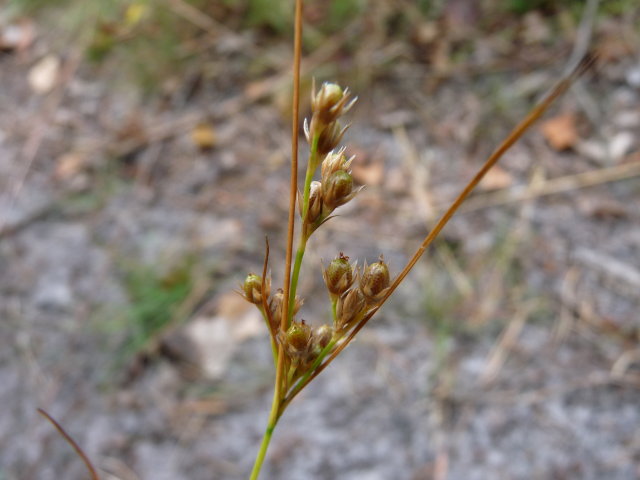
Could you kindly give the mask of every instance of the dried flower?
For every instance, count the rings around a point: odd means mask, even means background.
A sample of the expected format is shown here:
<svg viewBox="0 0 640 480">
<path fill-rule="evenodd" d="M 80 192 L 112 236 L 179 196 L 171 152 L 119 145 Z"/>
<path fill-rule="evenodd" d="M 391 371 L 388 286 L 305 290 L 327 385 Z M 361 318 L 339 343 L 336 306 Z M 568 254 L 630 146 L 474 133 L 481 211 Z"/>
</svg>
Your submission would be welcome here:
<svg viewBox="0 0 640 480">
<path fill-rule="evenodd" d="M 312 116 L 309 127 L 305 127 L 305 133 L 309 141 L 317 136 L 319 137 L 328 127 L 334 128 L 332 125 L 337 119 L 351 108 L 356 99 L 352 99 L 348 89 L 343 89 L 338 85 L 334 83 L 324 83 L 316 94 L 315 89 L 315 80 L 312 86 L 311 102 Z"/>
<path fill-rule="evenodd" d="M 287 331 L 284 337 L 284 347 L 287 354 L 291 360 L 300 363 L 306 363 L 309 354 L 311 350 L 312 345 L 311 341 L 312 337 L 312 328 L 303 320 L 300 322 L 293 322 Z"/>
<path fill-rule="evenodd" d="M 248 274 L 241 288 L 241 295 L 249 302 L 259 306 L 262 306 L 262 279 L 260 276 L 253 274 Z M 266 296 L 268 297 L 270 293 L 271 281 L 268 277 L 265 282 Z"/>
<path fill-rule="evenodd" d="M 326 182 L 333 173 L 342 170 L 349 173 L 351 163 L 355 157 L 351 156 L 348 160 L 344 154 L 345 149 L 341 148 L 336 152 L 330 151 L 332 152 L 327 153 L 321 164 L 321 173 L 323 182 Z"/>
<path fill-rule="evenodd" d="M 351 175 L 344 170 L 338 170 L 329 176 L 326 182 L 322 184 L 323 196 L 323 204 L 325 207 L 325 215 L 327 215 L 339 206 L 343 205 L 352 199 L 356 194 L 358 192 L 353 190 L 353 179 Z"/>
<path fill-rule="evenodd" d="M 322 325 L 314 329 L 312 339 L 313 347 L 312 345 L 312 350 L 314 357 L 317 357 L 320 353 L 329 343 L 333 337 L 334 330 L 331 326 L 327 325 Z"/>
<path fill-rule="evenodd" d="M 329 153 L 338 146 L 349 126 L 341 127 L 339 122 L 335 121 L 327 126 L 320 134 L 317 146 L 317 151 L 320 156 L 323 156 Z"/>
<path fill-rule="evenodd" d="M 353 276 L 354 267 L 349 262 L 349 257 L 340 252 L 339 256 L 335 258 L 323 272 L 323 275 L 327 288 L 332 296 L 339 296 L 346 292 L 351 286 L 354 280 L 354 274 Z"/>
<path fill-rule="evenodd" d="M 273 330 L 276 331 L 280 328 L 282 316 L 282 306 L 284 299 L 284 294 L 282 289 L 278 288 L 276 292 L 272 296 L 269 301 L 269 307 Z M 296 295 L 292 316 L 297 314 L 304 302 L 300 297 Z"/>
<path fill-rule="evenodd" d="M 310 186 L 309 201 L 307 216 L 305 222 L 310 224 L 315 223 L 319 219 L 322 212 L 323 201 L 322 196 L 322 184 L 317 181 L 313 181 Z"/>
<path fill-rule="evenodd" d="M 355 99 L 350 102 L 351 95 L 348 88 L 343 90 L 337 83 L 324 82 L 316 94 L 315 91 L 315 81 L 312 86 L 311 101 L 313 116 L 317 116 L 319 120 L 326 124 L 333 122 L 341 115 L 350 109 Z"/>
<path fill-rule="evenodd" d="M 336 307 L 336 315 L 335 324 L 336 330 L 345 330 L 349 328 L 364 315 L 366 308 L 366 301 L 364 296 L 359 288 L 352 288 L 352 289 L 343 294 L 338 300 Z"/>
<path fill-rule="evenodd" d="M 370 304 L 375 304 L 384 296 L 390 284 L 390 275 L 388 267 L 381 254 L 379 261 L 366 266 L 360 280 L 360 288 L 366 300 Z"/>
</svg>

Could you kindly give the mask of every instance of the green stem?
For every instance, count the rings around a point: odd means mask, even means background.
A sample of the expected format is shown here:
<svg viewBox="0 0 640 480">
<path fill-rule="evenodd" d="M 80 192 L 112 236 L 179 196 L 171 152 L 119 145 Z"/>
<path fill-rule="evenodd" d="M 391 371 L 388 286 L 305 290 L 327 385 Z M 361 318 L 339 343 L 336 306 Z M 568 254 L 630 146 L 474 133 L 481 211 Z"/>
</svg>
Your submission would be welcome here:
<svg viewBox="0 0 640 480">
<path fill-rule="evenodd" d="M 313 179 L 313 172 L 311 168 L 308 168 L 306 173 L 304 186 L 303 191 L 303 206 L 302 215 L 303 223 L 307 215 L 309 203 L 310 193 L 310 186 Z"/>
<path fill-rule="evenodd" d="M 319 135 L 315 135 L 312 139 L 310 146 L 309 160 L 308 163 L 305 177 L 305 181 L 303 191 L 303 199 L 302 218 L 303 224 L 307 214 L 309 205 L 310 187 L 315 172 L 318 166 L 318 153 L 317 151 L 319 139 Z"/>
<path fill-rule="evenodd" d="M 250 476 L 250 480 L 257 480 L 259 476 L 262 465 L 274 430 L 278 421 L 280 412 L 279 408 L 280 406 L 280 401 L 279 388 L 274 388 L 274 397 L 267 427 L 264 435 Z"/>
<path fill-rule="evenodd" d="M 332 351 L 338 340 L 338 338 L 333 338 L 324 348 L 311 366 L 300 379 L 286 397 L 282 404 L 282 411 L 286 408 L 290 402 L 297 394 L 307 384 L 310 377 L 322 362 L 327 355 Z"/>
<path fill-rule="evenodd" d="M 250 480 L 257 480 L 275 427 L 287 404 L 281 402 L 279 378 L 276 378 L 276 382 L 271 410 L 267 427 L 251 473 Z M 291 278 L 289 296 L 289 303 L 287 328 L 292 319 L 299 276 L 308 238 L 305 234 L 303 226 L 297 251 Z M 303 224 L 309 208 L 310 188 L 315 171 L 318 166 L 317 150 L 319 135 L 312 139 L 303 192 L 302 218 Z M 308 379 L 313 371 L 336 343 L 332 340 L 323 350 L 312 366 L 302 379 Z M 272 347 L 275 353 L 275 343 L 272 335 Z"/>
<path fill-rule="evenodd" d="M 307 239 L 303 236 L 301 236 L 295 259 L 291 280 L 289 304 L 289 310 L 288 308 L 289 318 L 287 324 L 288 327 L 292 319 L 294 310 L 296 293 L 300 270 L 306 247 Z"/>
<path fill-rule="evenodd" d="M 302 226 L 298 248 L 296 252 L 296 256 L 292 273 L 289 295 L 289 317 L 287 320 L 287 327 L 289 326 L 292 319 L 299 276 L 308 238 L 305 232 L 305 220 L 309 207 L 310 191 L 310 187 L 315 171 L 318 166 L 318 155 L 317 151 L 319 136 L 317 135 L 313 137 L 310 148 L 309 160 L 308 162 L 303 190 L 302 217 Z"/>
<path fill-rule="evenodd" d="M 278 350 L 269 320 L 269 318 L 262 306 L 258 306 L 258 308 L 262 314 L 264 320 L 270 337 L 272 352 L 274 363 L 274 365 L 277 365 L 277 360 Z"/>
<path fill-rule="evenodd" d="M 335 327 L 337 318 L 337 302 L 339 297 L 337 296 L 333 297 L 333 295 L 331 299 L 332 309 L 332 319 L 334 327 Z"/>
</svg>

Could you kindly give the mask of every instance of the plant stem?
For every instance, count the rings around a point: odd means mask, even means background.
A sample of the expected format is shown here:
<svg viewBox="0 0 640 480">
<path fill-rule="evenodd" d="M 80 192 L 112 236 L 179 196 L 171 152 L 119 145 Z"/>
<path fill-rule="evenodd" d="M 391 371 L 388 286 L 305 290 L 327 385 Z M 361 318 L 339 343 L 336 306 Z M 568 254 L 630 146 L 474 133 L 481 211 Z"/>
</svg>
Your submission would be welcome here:
<svg viewBox="0 0 640 480">
<path fill-rule="evenodd" d="M 309 205 L 310 187 L 318 162 L 318 155 L 317 150 L 319 139 L 319 135 L 315 135 L 312 139 L 310 146 L 310 151 L 303 191 L 303 197 L 302 220 L 304 221 L 307 215 Z"/>
<path fill-rule="evenodd" d="M 279 418 L 280 396 L 280 390 L 277 386 L 278 384 L 278 380 L 276 380 L 276 386 L 274 389 L 274 396 L 267 426 L 259 449 L 257 455 L 250 477 L 250 480 L 257 480 L 273 433 Z"/>
<path fill-rule="evenodd" d="M 337 315 L 337 305 L 338 297 L 331 299 L 332 309 L 332 321 L 334 326 L 336 325 Z"/>
<path fill-rule="evenodd" d="M 300 390 L 306 386 L 317 368 L 319 367 L 326 356 L 331 352 L 338 341 L 338 338 L 333 338 L 324 348 L 320 353 L 314 362 L 296 384 L 295 386 L 289 393 L 282 403 L 282 410 L 284 411 L 294 397 L 298 394 Z"/>
<path fill-rule="evenodd" d="M 318 158 L 317 149 L 319 138 L 318 134 L 312 138 L 308 164 L 305 177 L 305 181 L 303 189 L 302 218 L 302 224 L 299 243 L 296 253 L 290 285 L 288 310 L 287 329 L 293 316 L 297 286 L 301 267 L 308 239 L 308 237 L 305 231 L 306 219 L 309 206 L 310 194 L 310 188 L 314 173 L 318 165 Z"/>
<path fill-rule="evenodd" d="M 287 231 L 287 243 L 283 284 L 284 302 L 280 330 L 284 331 L 287 325 L 289 314 L 288 310 L 289 302 L 286 301 L 290 293 L 290 279 L 294 232 L 298 165 L 298 133 L 300 82 L 300 76 L 302 32 L 303 0 L 295 0 L 293 82 L 292 123 L 291 161 L 290 180 L 289 205 Z M 282 412 L 281 405 L 281 400 L 283 392 L 282 383 L 285 365 L 285 353 L 282 343 L 279 343 L 277 351 L 276 374 L 274 386 L 274 394 L 267 427 L 250 476 L 250 480 L 257 480 L 275 427 Z"/>
<path fill-rule="evenodd" d="M 264 320 L 267 328 L 270 334 L 270 339 L 274 364 L 277 365 L 278 348 L 275 341 L 274 334 L 272 333 L 272 329 L 269 317 L 266 312 L 263 306 L 259 304 L 258 308 L 262 314 Z"/>
<path fill-rule="evenodd" d="M 289 317 L 287 327 L 290 325 L 294 310 L 296 293 L 300 270 L 306 247 L 307 240 L 303 235 L 300 239 L 299 245 L 297 250 L 292 274 L 290 290 L 289 307 Z"/>
<path fill-rule="evenodd" d="M 97 472 L 95 468 L 84 451 L 77 443 L 65 430 L 51 415 L 41 408 L 37 408 L 37 412 L 48 420 L 73 449 L 83 462 L 89 473 L 91 480 L 100 480 Z"/>
</svg>

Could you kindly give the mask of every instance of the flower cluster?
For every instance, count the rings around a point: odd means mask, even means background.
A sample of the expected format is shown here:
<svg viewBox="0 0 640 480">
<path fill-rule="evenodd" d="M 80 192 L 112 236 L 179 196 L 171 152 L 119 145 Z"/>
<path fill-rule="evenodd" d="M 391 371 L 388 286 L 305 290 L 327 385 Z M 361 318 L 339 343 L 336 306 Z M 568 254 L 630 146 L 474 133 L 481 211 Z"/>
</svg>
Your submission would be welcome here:
<svg viewBox="0 0 640 480">
<path fill-rule="evenodd" d="M 335 258 L 324 272 L 324 279 L 331 298 L 335 303 L 334 328 L 339 335 L 347 332 L 362 319 L 372 308 L 377 307 L 389 289 L 390 281 L 390 276 L 388 267 L 381 255 L 378 262 L 367 265 L 360 272 L 355 264 L 351 266 L 348 262 L 348 258 L 341 253 L 339 257 Z"/>
<path fill-rule="evenodd" d="M 260 309 L 271 334 L 275 359 L 279 345 L 283 348 L 286 376 L 281 387 L 284 394 L 293 389 L 300 378 L 313 372 L 326 356 L 338 348 L 345 337 L 371 310 L 379 305 L 390 284 L 389 271 L 381 256 L 379 261 L 359 269 L 356 264 L 349 263 L 349 258 L 341 253 L 322 271 L 331 302 L 333 318 L 331 323 L 314 327 L 305 321 L 296 319 L 303 302 L 295 293 L 303 255 L 308 238 L 325 222 L 331 217 L 334 211 L 354 198 L 359 190 L 355 188 L 351 170 L 352 157 L 347 159 L 344 147 L 338 147 L 349 125 L 342 127 L 339 120 L 352 106 L 355 101 L 348 91 L 333 83 L 324 83 L 316 93 L 314 85 L 311 102 L 312 112 L 311 120 L 304 123 L 304 131 L 311 148 L 305 182 L 302 192 L 297 196 L 301 222 L 300 243 L 293 268 L 291 287 L 288 300 L 281 288 L 271 292 L 271 278 L 263 280 L 259 275 L 249 274 L 241 288 L 242 296 Z M 284 306 L 287 301 L 288 318 L 283 319 Z M 312 179 L 319 168 L 320 180 Z"/>
</svg>

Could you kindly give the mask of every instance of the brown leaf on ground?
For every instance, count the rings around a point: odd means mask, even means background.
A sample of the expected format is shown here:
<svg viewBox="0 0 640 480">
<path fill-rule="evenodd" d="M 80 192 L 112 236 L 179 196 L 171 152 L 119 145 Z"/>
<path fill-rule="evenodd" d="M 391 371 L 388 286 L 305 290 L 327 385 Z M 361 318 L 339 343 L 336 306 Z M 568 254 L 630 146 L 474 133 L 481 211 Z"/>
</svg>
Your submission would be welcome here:
<svg viewBox="0 0 640 480">
<path fill-rule="evenodd" d="M 381 184 L 384 174 L 384 167 L 381 162 L 375 161 L 364 163 L 354 161 L 352 165 L 352 176 L 357 183 L 370 186 L 377 186 Z"/>
<path fill-rule="evenodd" d="M 215 132 L 213 128 L 210 124 L 206 123 L 201 123 L 194 128 L 191 133 L 191 138 L 192 140 L 200 150 L 208 150 L 212 148 L 216 145 L 216 140 L 217 140 Z"/>
<path fill-rule="evenodd" d="M 502 189 L 509 187 L 513 184 L 513 178 L 511 174 L 496 164 L 491 170 L 490 169 L 479 184 L 478 188 L 485 191 Z"/>
<path fill-rule="evenodd" d="M 600 27 L 599 38 L 596 47 L 596 53 L 601 62 L 615 62 L 634 54 L 637 50 L 637 45 L 629 39 L 634 38 L 635 34 L 629 31 L 629 28 L 619 22 L 615 22 L 607 21 Z"/>
<path fill-rule="evenodd" d="M 87 157 L 77 152 L 67 152 L 56 159 L 55 178 L 58 180 L 64 181 L 72 178 L 83 171 L 87 165 Z"/>
<path fill-rule="evenodd" d="M 564 150 L 574 146 L 578 139 L 578 134 L 576 126 L 576 115 L 570 112 L 558 115 L 544 122 L 540 127 L 541 132 L 552 148 L 558 151 Z"/>
</svg>

